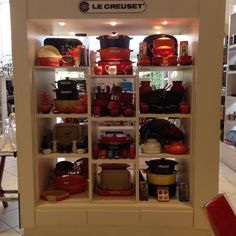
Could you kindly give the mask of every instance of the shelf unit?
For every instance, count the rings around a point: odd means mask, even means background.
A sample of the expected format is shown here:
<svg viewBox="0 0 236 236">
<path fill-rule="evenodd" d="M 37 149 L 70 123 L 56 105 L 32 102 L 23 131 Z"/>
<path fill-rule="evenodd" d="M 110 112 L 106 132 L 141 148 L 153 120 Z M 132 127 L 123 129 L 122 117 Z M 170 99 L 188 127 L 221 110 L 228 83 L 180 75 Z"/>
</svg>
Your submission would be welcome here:
<svg viewBox="0 0 236 236">
<path fill-rule="evenodd" d="M 228 54 L 228 58 L 227 60 L 228 64 L 226 72 L 226 92 L 225 107 L 224 136 L 224 140 L 226 137 L 228 132 L 232 129 L 236 129 L 236 124 L 235 120 L 229 120 L 229 115 L 234 113 L 235 111 L 236 113 L 236 96 L 233 94 L 236 93 L 236 71 L 232 70 L 229 69 L 229 65 L 232 65 L 236 63 L 236 45 L 234 44 L 230 45 L 230 38 L 229 40 Z M 235 148 L 225 142 L 222 146 L 222 161 L 233 169 L 236 170 L 236 165 L 235 154 L 236 156 Z M 234 12 L 230 17 L 230 22 L 228 32 L 229 38 L 234 34 L 236 33 L 236 15 Z"/>
<path fill-rule="evenodd" d="M 110 12 L 106 14 L 91 13 L 81 13 L 78 9 L 78 1 L 72 0 L 66 8 L 64 0 L 40 0 L 22 1 L 10 0 L 12 20 L 12 30 L 14 73 L 15 83 L 15 100 L 17 116 L 17 135 L 19 171 L 19 190 L 21 198 L 21 221 L 26 236 L 75 235 L 103 235 L 110 231 L 115 236 L 122 235 L 152 235 L 157 232 L 161 235 L 210 235 L 208 221 L 201 207 L 206 202 L 218 193 L 218 123 L 219 119 L 218 108 L 219 95 L 217 89 L 212 90 L 212 78 L 214 78 L 214 87 L 220 89 L 222 64 L 220 56 L 223 50 L 224 12 L 224 0 L 217 4 L 209 17 L 209 11 L 214 3 L 213 0 L 184 0 L 176 1 L 145 0 L 145 11 L 130 14 Z M 190 53 L 194 59 L 194 67 L 153 67 L 138 68 L 138 70 L 173 71 L 187 76 L 184 80 L 188 81 L 189 73 L 191 76 L 189 88 L 193 88 L 191 102 L 191 114 L 163 114 L 159 115 L 147 114 L 147 117 L 164 118 L 179 118 L 183 120 L 185 129 L 189 131 L 187 137 L 190 147 L 190 153 L 186 155 L 169 156 L 175 159 L 187 169 L 186 176 L 189 182 L 190 190 L 190 203 L 180 202 L 174 199 L 167 203 L 159 203 L 154 198 L 147 202 L 139 202 L 138 182 L 133 181 L 134 195 L 125 199 L 97 196 L 93 190 L 94 181 L 89 181 L 87 191 L 82 195 L 75 196 L 65 201 L 55 203 L 45 202 L 39 199 L 41 191 L 47 189 L 53 168 L 57 160 L 57 154 L 45 155 L 39 154 L 38 144 L 44 127 L 49 127 L 58 118 L 75 118 L 88 119 L 88 134 L 93 134 L 92 125 L 105 121 L 125 121 L 134 123 L 133 131 L 126 128 L 126 132 L 135 132 L 136 154 L 135 160 L 113 160 L 130 164 L 133 168 L 134 180 L 138 176 L 137 172 L 147 159 L 139 156 L 138 137 L 139 120 L 145 118 L 145 114 L 138 114 L 137 103 L 135 117 L 92 117 L 91 106 L 88 105 L 88 113 L 82 117 L 78 114 L 63 115 L 59 114 L 39 114 L 37 110 L 38 105 L 33 98 L 38 102 L 39 90 L 50 89 L 50 82 L 55 80 L 55 73 L 60 70 L 72 71 L 76 73 L 79 68 L 59 67 L 54 68 L 34 66 L 38 48 L 43 44 L 43 39 L 49 35 L 66 35 L 68 27 L 57 27 L 57 19 L 65 20 L 70 31 L 79 32 L 86 32 L 90 35 L 98 35 L 107 34 L 115 29 L 103 24 L 109 19 L 116 19 L 129 27 L 118 28 L 126 35 L 150 35 L 155 33 L 150 24 L 159 23 L 164 18 L 174 23 L 173 27 L 165 27 L 166 33 L 184 36 L 184 40 L 188 40 L 191 47 Z M 88 152 L 89 168 L 89 180 L 93 180 L 94 167 L 104 160 L 93 160 L 90 148 Z M 136 86 L 135 97 L 138 102 L 138 81 L 145 78 L 138 78 L 136 73 L 135 76 L 116 78 L 121 81 L 134 81 Z M 111 79 L 104 76 L 84 77 L 90 89 L 91 84 L 99 80 L 104 82 Z M 74 154 L 65 156 L 70 160 L 74 159 Z M 89 147 L 92 146 L 92 137 L 89 137 Z M 87 103 L 91 105 L 90 95 Z"/>
<path fill-rule="evenodd" d="M 88 134 L 89 152 L 84 154 L 70 153 L 56 153 L 46 154 L 36 153 L 39 176 L 36 180 L 38 183 L 38 196 L 40 196 L 40 192 L 47 190 L 45 182 L 50 183 L 51 174 L 48 173 L 42 177 L 40 167 L 47 165 L 47 169 L 52 169 L 56 162 L 62 158 L 70 160 L 76 160 L 76 158 L 88 158 L 89 168 L 89 176 L 88 187 L 86 193 L 81 194 L 81 201 L 80 199 L 80 194 L 70 197 L 72 199 L 57 203 L 57 205 L 65 205 L 68 203 L 75 205 L 88 202 L 103 204 L 114 203 L 120 202 L 121 204 L 132 203 L 140 205 L 139 194 L 139 170 L 144 168 L 144 161 L 149 159 L 158 158 L 169 158 L 178 160 L 183 164 L 189 168 L 185 174 L 189 176 L 184 179 L 188 182 L 191 191 L 192 174 L 191 160 L 192 158 L 191 153 L 183 155 L 168 154 L 168 153 L 153 154 L 141 153 L 139 144 L 140 142 L 139 137 L 140 119 L 148 118 L 165 119 L 175 119 L 184 121 L 189 138 L 191 137 L 192 129 L 192 115 L 176 113 L 172 114 L 141 114 L 139 111 L 139 86 L 142 79 L 139 75 L 143 72 L 162 71 L 163 69 L 168 72 L 168 67 L 138 67 L 136 71 L 136 75 L 128 76 L 94 76 L 89 74 L 89 68 L 53 68 L 41 67 L 33 67 L 33 74 L 34 96 L 35 124 L 37 128 L 35 135 L 36 150 L 39 150 L 40 141 L 43 133 L 42 130 L 50 128 L 56 122 L 57 118 L 73 118 L 86 119 L 88 123 Z M 50 93 L 50 83 L 52 83 L 58 70 L 73 71 L 83 73 L 87 83 L 88 104 L 87 110 L 90 111 L 86 114 L 42 114 L 37 112 L 40 99 L 40 94 L 45 90 Z M 104 116 L 98 117 L 94 117 L 91 110 L 93 103 L 94 89 L 96 85 L 96 81 L 102 78 L 107 78 L 103 80 L 106 86 L 106 81 L 112 84 L 124 78 L 132 78 L 132 85 L 135 96 L 134 101 L 136 109 L 136 116 L 132 117 L 126 117 L 122 116 L 116 117 Z M 130 165 L 133 182 L 132 184 L 133 194 L 127 197 L 111 197 L 99 196 L 94 189 L 96 188 L 97 168 L 101 163 L 125 163 Z M 96 134 L 105 131 L 124 131 L 132 134 L 133 138 L 135 139 L 136 153 L 135 159 L 109 159 L 107 158 L 93 159 L 92 150 L 97 141 Z M 189 102 L 193 110 L 192 94 L 194 82 L 194 66 L 186 67 L 172 66 L 169 71 L 179 73 L 186 86 L 192 87 L 187 89 Z M 104 122 L 128 122 L 134 124 L 129 126 L 117 125 L 100 125 Z M 179 205 L 178 210 L 184 204 L 172 197 L 171 202 L 175 202 L 175 206 Z M 40 205 L 37 209 L 44 209 L 44 205 L 51 205 L 47 202 L 43 202 L 38 198 Z M 191 205 L 192 199 L 192 192 L 190 194 L 190 203 L 187 203 L 188 209 L 192 211 Z M 154 204 L 154 198 L 150 197 L 151 200 L 145 203 L 146 206 Z M 188 144 L 191 150 L 191 140 L 188 140 Z"/>
</svg>

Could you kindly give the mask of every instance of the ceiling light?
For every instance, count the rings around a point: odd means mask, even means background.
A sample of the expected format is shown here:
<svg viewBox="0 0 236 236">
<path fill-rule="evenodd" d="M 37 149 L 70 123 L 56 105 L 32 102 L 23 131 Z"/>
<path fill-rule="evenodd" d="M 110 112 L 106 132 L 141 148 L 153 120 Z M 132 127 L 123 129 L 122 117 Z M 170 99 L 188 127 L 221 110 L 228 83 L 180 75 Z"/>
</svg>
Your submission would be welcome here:
<svg viewBox="0 0 236 236">
<path fill-rule="evenodd" d="M 67 23 L 63 22 L 60 22 L 58 24 L 61 26 L 63 26 Z"/>
<path fill-rule="evenodd" d="M 164 27 L 160 26 L 156 25 L 158 26 L 153 26 L 154 29 L 159 30 L 163 28 Z"/>
<path fill-rule="evenodd" d="M 162 25 L 167 25 L 168 23 L 168 21 L 164 20 L 166 21 L 162 21 Z"/>
<path fill-rule="evenodd" d="M 161 32 L 159 31 L 157 32 L 155 33 L 157 34 L 161 34 Z"/>
<path fill-rule="evenodd" d="M 116 26 L 117 24 L 117 22 L 110 22 L 111 27 L 112 26 Z"/>
</svg>

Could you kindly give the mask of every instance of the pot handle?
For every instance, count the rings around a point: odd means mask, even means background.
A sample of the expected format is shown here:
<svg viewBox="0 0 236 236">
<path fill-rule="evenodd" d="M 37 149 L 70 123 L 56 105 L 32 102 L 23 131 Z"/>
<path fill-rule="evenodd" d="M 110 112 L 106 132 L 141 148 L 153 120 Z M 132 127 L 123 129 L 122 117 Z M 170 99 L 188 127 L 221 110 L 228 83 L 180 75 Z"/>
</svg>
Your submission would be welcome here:
<svg viewBox="0 0 236 236">
<path fill-rule="evenodd" d="M 153 45 L 153 43 L 149 43 L 148 46 L 149 50 L 152 51 Z"/>
<path fill-rule="evenodd" d="M 105 68 L 104 68 L 107 73 L 108 73 L 109 65 L 105 65 Z"/>
</svg>

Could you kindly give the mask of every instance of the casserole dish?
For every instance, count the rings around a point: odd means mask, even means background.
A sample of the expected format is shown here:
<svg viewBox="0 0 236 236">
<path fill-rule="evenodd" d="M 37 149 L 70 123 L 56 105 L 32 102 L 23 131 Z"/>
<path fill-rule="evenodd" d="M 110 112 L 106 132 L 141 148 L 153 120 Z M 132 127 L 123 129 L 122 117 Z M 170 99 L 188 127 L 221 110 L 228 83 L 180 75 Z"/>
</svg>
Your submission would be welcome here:
<svg viewBox="0 0 236 236">
<path fill-rule="evenodd" d="M 126 35 L 119 35 L 118 33 L 114 32 L 111 33 L 113 34 L 106 35 L 102 35 L 96 38 L 99 40 L 100 40 L 100 45 L 102 49 L 105 48 L 116 47 L 125 48 L 129 48 L 130 41 L 132 38 Z"/>
<path fill-rule="evenodd" d="M 57 177 L 53 180 L 53 182 L 55 189 L 63 190 L 69 192 L 70 194 L 74 194 L 84 192 L 86 187 L 85 182 L 86 181 L 84 176 L 78 175 L 69 175 L 65 176 L 61 176 Z"/>
<path fill-rule="evenodd" d="M 128 170 L 124 169 L 102 169 L 100 173 L 99 172 L 100 180 L 100 188 L 103 190 L 129 190 L 130 188 L 130 173 Z"/>
<path fill-rule="evenodd" d="M 148 167 L 147 171 L 152 173 L 161 174 L 170 174 L 175 173 L 175 165 L 179 164 L 176 161 L 163 158 L 159 158 L 161 159 L 154 159 L 149 161 L 145 161 L 145 162 L 148 166 Z"/>
<path fill-rule="evenodd" d="M 113 134 L 108 134 L 101 136 L 101 142 L 107 144 L 120 144 L 125 143 L 129 141 L 129 137 L 128 136 L 124 134 L 120 134 L 112 133 Z"/>
<path fill-rule="evenodd" d="M 170 174 L 158 174 L 147 172 L 146 171 L 148 183 L 156 185 L 164 186 L 167 185 L 171 185 L 175 183 L 176 181 L 176 173 Z"/>
<path fill-rule="evenodd" d="M 130 52 L 132 52 L 133 51 L 127 48 L 126 48 L 110 47 L 112 48 L 107 48 L 98 50 L 98 51 L 100 54 L 101 61 L 102 60 L 113 60 L 115 61 L 120 60 L 129 60 L 130 58 Z"/>
</svg>

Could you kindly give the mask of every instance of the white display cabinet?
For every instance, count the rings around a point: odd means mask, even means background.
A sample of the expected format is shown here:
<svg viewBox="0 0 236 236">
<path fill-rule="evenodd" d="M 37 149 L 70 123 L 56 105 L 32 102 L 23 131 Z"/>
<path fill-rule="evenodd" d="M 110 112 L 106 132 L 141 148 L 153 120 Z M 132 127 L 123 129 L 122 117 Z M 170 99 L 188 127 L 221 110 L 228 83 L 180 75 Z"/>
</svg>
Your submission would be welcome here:
<svg viewBox="0 0 236 236">
<path fill-rule="evenodd" d="M 214 3 L 213 0 L 204 1 L 200 0 L 181 0 L 177 2 L 145 0 L 146 8 L 144 12 L 129 14 L 125 13 L 89 14 L 82 14 L 78 9 L 79 1 L 71 0 L 69 4 L 61 0 L 57 1 L 36 0 L 24 1 L 11 0 L 13 51 L 17 124 L 19 190 L 21 198 L 21 221 L 25 231 L 25 235 L 77 235 L 79 231 L 81 235 L 103 235 L 108 232 L 117 235 L 151 235 L 157 232 L 164 235 L 178 234 L 185 235 L 211 235 L 207 218 L 202 208 L 203 204 L 217 194 L 218 190 L 219 133 L 218 128 L 220 88 L 221 82 L 221 55 L 223 50 L 224 2 L 219 3 L 215 7 L 210 18 L 209 11 Z M 190 53 L 194 59 L 194 64 L 190 66 L 164 67 L 138 67 L 133 76 L 96 76 L 90 74 L 90 68 L 71 67 L 38 67 L 36 60 L 37 51 L 47 36 L 62 36 L 71 32 L 86 32 L 90 36 L 105 35 L 115 30 L 106 23 L 111 19 L 121 22 L 117 27 L 117 31 L 130 36 L 155 34 L 154 26 L 161 23 L 164 19 L 169 21 L 173 25 L 164 27 L 166 34 L 179 35 L 189 42 Z M 139 91 L 140 81 L 148 79 L 142 76 L 144 71 L 165 71 L 171 84 L 170 73 L 174 72 L 179 80 L 183 81 L 187 89 L 187 100 L 191 107 L 191 112 L 187 114 L 150 114 L 139 113 Z M 139 201 L 139 170 L 146 168 L 145 161 L 151 158 L 163 158 L 175 159 L 178 163 L 178 178 L 187 183 L 189 188 L 189 202 L 180 202 L 176 196 L 172 197 L 169 202 L 158 202 L 155 197 L 150 197 L 148 201 Z M 41 93 L 46 89 L 53 96 L 51 83 L 56 80 L 57 71 L 71 71 L 85 74 L 88 97 L 87 114 L 42 114 L 38 112 Z M 178 155 L 163 153 L 152 155 L 141 153 L 139 131 L 141 121 L 146 118 L 169 119 L 181 126 L 189 152 L 183 155 Z M 48 202 L 40 199 L 40 193 L 50 188 L 50 183 L 56 162 L 62 158 L 70 161 L 81 157 L 88 158 L 89 177 L 86 191 L 81 194 L 72 195 L 68 199 L 58 202 Z M 88 142 L 88 153 L 83 154 L 67 153 L 41 154 L 40 149 L 40 144 L 45 131 L 52 128 L 59 118 L 78 118 L 87 122 Z M 134 117 L 112 117 L 108 116 L 98 117 L 93 115 L 93 104 L 94 90 L 99 82 L 111 84 L 126 80 L 131 81 L 133 85 L 135 112 Z M 132 193 L 129 197 L 108 196 L 101 196 L 97 194 L 96 190 L 99 185 L 97 179 L 100 169 L 99 164 L 110 163 L 128 164 L 131 178 L 131 187 Z M 122 131 L 129 134 L 133 137 L 135 146 L 135 158 L 111 159 L 93 158 L 93 147 L 99 138 L 100 132 L 111 131 L 119 131 L 122 125 Z M 67 22 L 63 28 L 58 26 L 58 20 Z M 108 126 L 106 122 L 116 123 Z M 212 85 L 214 78 L 214 89 Z"/>
<path fill-rule="evenodd" d="M 226 89 L 225 102 L 224 137 L 224 141 L 222 144 L 222 159 L 224 163 L 233 169 L 236 170 L 236 164 L 235 159 L 236 149 L 233 143 L 231 143 L 227 140 L 229 131 L 232 130 L 236 129 L 236 115 L 235 118 L 233 117 L 235 112 L 236 112 L 236 98 L 235 94 L 236 90 L 236 71 L 231 66 L 236 64 L 236 49 L 233 35 L 236 33 L 236 16 L 234 12 L 230 17 L 229 29 L 228 32 L 229 38 L 228 55 L 228 59 L 226 75 Z"/>
</svg>

